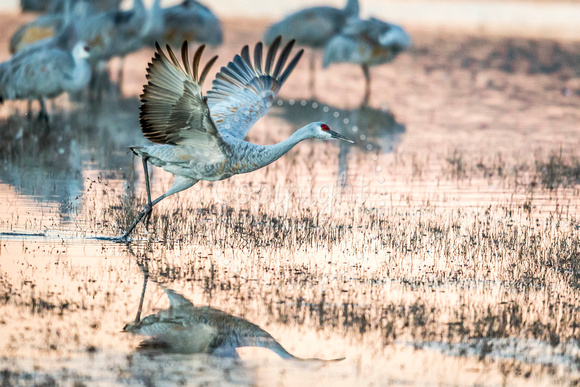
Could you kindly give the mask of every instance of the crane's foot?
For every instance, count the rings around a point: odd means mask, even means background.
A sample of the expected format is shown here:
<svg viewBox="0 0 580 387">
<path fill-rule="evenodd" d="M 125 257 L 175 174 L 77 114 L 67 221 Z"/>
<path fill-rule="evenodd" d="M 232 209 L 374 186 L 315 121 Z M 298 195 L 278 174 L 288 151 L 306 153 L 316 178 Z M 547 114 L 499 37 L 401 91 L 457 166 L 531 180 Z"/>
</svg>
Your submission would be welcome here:
<svg viewBox="0 0 580 387">
<path fill-rule="evenodd" d="M 124 235 L 117 237 L 100 236 L 89 238 L 90 239 L 105 241 L 121 243 L 128 243 L 129 241 L 128 237 L 124 234 Z"/>
</svg>

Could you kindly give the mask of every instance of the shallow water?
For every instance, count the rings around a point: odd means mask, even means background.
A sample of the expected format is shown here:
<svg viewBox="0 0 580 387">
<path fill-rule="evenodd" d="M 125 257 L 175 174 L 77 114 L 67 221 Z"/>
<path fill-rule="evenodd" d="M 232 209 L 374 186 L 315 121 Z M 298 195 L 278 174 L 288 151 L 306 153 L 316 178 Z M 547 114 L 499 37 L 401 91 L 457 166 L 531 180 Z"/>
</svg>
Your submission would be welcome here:
<svg viewBox="0 0 580 387">
<path fill-rule="evenodd" d="M 41 383 L 92 384 L 133 383 L 153 384 L 318 385 L 410 384 L 415 385 L 546 385 L 569 384 L 578 380 L 579 242 L 579 148 L 580 66 L 570 59 L 578 45 L 554 42 L 524 42 L 482 37 L 415 35 L 416 47 L 391 65 L 373 68 L 372 107 L 356 107 L 362 95 L 362 74 L 348 65 L 318 72 L 316 98 L 307 94 L 308 65 L 302 62 L 268 115 L 250 132 L 249 141 L 264 144 L 280 141 L 308 122 L 321 120 L 357 143 L 305 142 L 270 167 L 218 183 L 202 183 L 162 202 L 154 210 L 148 233 L 139 225 L 129 245 L 95 239 L 120 235 L 145 201 L 142 165 L 127 150 L 127 145 L 144 144 L 137 119 L 139 91 L 150 52 L 142 51 L 129 58 L 125 99 L 111 95 L 99 106 L 58 99 L 53 128 L 48 133 L 22 115 L 23 104 L 4 104 L 1 111 L 0 224 L 0 361 L 3 382 L 30 386 Z M 238 348 L 239 358 L 186 352 L 182 349 L 141 345 L 143 338 L 122 330 L 135 320 L 146 272 L 149 277 L 141 318 L 169 308 L 164 288 L 176 291 L 197 306 L 209 306 L 260 326 L 291 354 L 304 359 L 345 359 L 339 362 L 284 360 L 265 348 Z M 227 23 L 226 44 L 218 49 L 221 66 L 245 43 L 260 38 L 259 24 Z M 170 186 L 172 176 L 153 170 L 153 191 L 157 196 Z M 559 47 L 555 66 L 537 67 L 544 47 Z M 195 335 L 200 329 L 180 326 L 176 335 Z M 230 316 L 217 324 L 230 325 Z"/>
</svg>

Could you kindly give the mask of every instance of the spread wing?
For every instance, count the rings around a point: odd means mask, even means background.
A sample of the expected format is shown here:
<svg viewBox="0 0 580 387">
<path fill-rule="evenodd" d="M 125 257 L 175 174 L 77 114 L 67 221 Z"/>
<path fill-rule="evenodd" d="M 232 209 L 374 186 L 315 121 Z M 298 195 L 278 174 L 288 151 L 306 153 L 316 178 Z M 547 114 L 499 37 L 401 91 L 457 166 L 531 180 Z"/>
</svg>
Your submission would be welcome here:
<svg viewBox="0 0 580 387">
<path fill-rule="evenodd" d="M 190 67 L 187 41 L 183 43 L 181 53 L 183 64 L 183 68 L 171 49 L 167 45 L 168 58 L 156 42 L 156 53 L 147 70 L 148 84 L 144 86 L 144 91 L 141 97 L 140 118 L 141 127 L 145 137 L 155 143 L 188 146 L 193 150 L 203 151 L 206 155 L 222 156 L 227 153 L 228 145 L 222 138 L 212 121 L 207 104 L 202 95 L 201 88 L 206 77 L 217 56 L 212 58 L 205 66 L 199 75 L 199 65 L 204 46 L 200 46 L 195 53 Z"/>
<path fill-rule="evenodd" d="M 248 45 L 243 48 L 240 55 L 236 55 L 226 67 L 222 67 L 213 83 L 213 87 L 207 94 L 208 103 L 213 120 L 220 132 L 243 140 L 248 132 L 258 119 L 265 115 L 282 85 L 295 67 L 303 53 L 303 49 L 299 51 L 285 68 L 285 66 L 294 44 L 294 39 L 286 44 L 277 60 L 275 59 L 281 38 L 277 37 L 269 48 L 264 68 L 262 68 L 262 42 L 257 43 L 254 50 L 254 61 L 252 65 Z"/>
</svg>

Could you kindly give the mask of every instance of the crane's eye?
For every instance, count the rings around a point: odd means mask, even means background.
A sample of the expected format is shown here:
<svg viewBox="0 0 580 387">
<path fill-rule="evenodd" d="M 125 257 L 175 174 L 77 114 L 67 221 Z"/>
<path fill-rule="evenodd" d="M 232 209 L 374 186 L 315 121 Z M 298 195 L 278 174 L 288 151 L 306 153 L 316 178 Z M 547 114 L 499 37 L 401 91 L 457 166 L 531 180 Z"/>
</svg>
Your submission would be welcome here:
<svg viewBox="0 0 580 387">
<path fill-rule="evenodd" d="M 329 126 L 325 124 L 321 124 L 321 129 L 324 131 L 328 131 L 330 130 Z"/>
</svg>

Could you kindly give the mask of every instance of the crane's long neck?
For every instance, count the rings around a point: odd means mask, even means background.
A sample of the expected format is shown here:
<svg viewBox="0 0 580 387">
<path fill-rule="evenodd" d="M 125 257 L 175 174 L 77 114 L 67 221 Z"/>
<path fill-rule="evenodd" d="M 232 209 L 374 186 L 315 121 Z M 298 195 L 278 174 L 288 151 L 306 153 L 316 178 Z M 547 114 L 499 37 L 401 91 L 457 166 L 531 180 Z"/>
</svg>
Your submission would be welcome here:
<svg viewBox="0 0 580 387">
<path fill-rule="evenodd" d="M 295 145 L 304 140 L 313 137 L 311 132 L 308 126 L 305 126 L 294 133 L 286 140 L 273 145 L 264 146 L 260 146 L 257 151 L 251 151 L 246 159 L 249 163 L 249 168 L 248 172 L 255 170 L 268 165 L 277 160 L 295 146 Z"/>
<path fill-rule="evenodd" d="M 140 14 L 145 14 L 146 10 L 143 0 L 134 0 L 132 10 Z"/>
<path fill-rule="evenodd" d="M 154 36 L 159 34 L 163 28 L 163 18 L 161 10 L 161 0 L 154 0 L 153 4 L 149 10 L 147 10 L 145 23 L 143 25 L 142 31 L 142 35 L 147 39 L 151 37 L 153 41 L 155 40 Z"/>
<path fill-rule="evenodd" d="M 345 9 L 350 16 L 354 16 L 358 17 L 359 15 L 359 4 L 358 0 L 348 0 L 346 5 L 345 8 Z"/>
<path fill-rule="evenodd" d="M 308 126 L 305 126 L 295 132 L 286 140 L 276 144 L 264 147 L 266 148 L 265 155 L 269 156 L 270 161 L 266 165 L 271 163 L 275 161 L 285 154 L 296 145 L 300 142 L 306 139 L 313 138 Z"/>
</svg>

